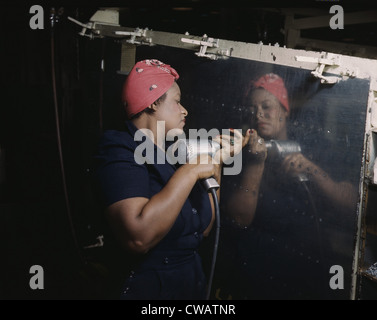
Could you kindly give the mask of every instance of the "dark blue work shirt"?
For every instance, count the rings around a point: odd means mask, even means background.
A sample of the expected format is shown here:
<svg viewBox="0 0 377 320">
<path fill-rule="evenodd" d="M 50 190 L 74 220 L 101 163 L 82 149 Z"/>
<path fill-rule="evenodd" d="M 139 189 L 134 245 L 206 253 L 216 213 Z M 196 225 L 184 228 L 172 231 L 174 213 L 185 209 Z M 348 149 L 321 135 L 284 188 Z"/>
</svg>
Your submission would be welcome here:
<svg viewBox="0 0 377 320">
<path fill-rule="evenodd" d="M 122 298 L 129 299 L 200 299 L 204 297 L 205 279 L 200 260 L 197 251 L 205 230 L 211 221 L 212 212 L 208 194 L 200 183 L 196 183 L 171 229 L 159 243 L 146 254 L 139 257 L 137 265 L 133 265 L 133 269 L 123 288 Z M 176 167 L 167 161 L 165 153 L 153 144 L 153 158 L 147 158 L 145 163 L 138 164 L 135 159 L 135 150 L 143 148 L 152 142 L 145 135 L 142 142 L 133 140 L 137 129 L 132 122 L 126 121 L 126 131 L 105 131 L 99 145 L 99 151 L 95 158 L 97 162 L 94 179 L 97 188 L 104 208 L 118 201 L 129 198 L 138 197 L 150 198 L 162 190 L 168 181 L 176 171 Z"/>
</svg>

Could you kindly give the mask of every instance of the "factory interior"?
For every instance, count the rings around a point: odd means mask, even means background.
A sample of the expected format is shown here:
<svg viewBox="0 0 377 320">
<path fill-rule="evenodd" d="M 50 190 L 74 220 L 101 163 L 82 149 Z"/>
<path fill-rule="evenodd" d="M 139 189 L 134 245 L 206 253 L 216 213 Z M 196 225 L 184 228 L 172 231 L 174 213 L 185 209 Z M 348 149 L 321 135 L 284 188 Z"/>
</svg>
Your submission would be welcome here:
<svg viewBox="0 0 377 320">
<path fill-rule="evenodd" d="M 5 97 L 0 109 L 0 229 L 3 257 L 0 266 L 0 300 L 101 300 L 108 272 L 104 264 L 102 212 L 93 193 L 91 182 L 93 155 L 99 135 L 107 129 L 122 130 L 124 111 L 117 95 L 125 78 L 125 72 L 121 72 L 122 38 L 98 36 L 82 27 L 100 10 L 115 12 L 121 27 L 200 37 L 208 37 L 280 50 L 288 49 L 321 53 L 326 52 L 370 62 L 375 67 L 377 63 L 377 7 L 362 1 L 332 1 L 310 0 L 303 5 L 299 2 L 248 1 L 249 5 L 233 6 L 216 1 L 189 0 L 147 4 L 137 1 L 94 5 L 77 2 L 51 1 L 40 2 L 43 12 L 43 24 L 32 17 L 38 12 L 29 10 L 37 3 L 25 2 L 19 4 L 9 1 L 1 12 L 3 24 L 7 29 L 3 34 L 3 69 L 1 73 L 2 91 Z M 372 182 L 373 170 L 368 166 L 374 162 L 363 152 L 358 170 L 370 169 L 357 186 L 360 197 L 355 205 L 355 216 L 362 218 L 350 236 L 349 259 L 354 259 L 356 242 L 360 250 L 357 263 L 352 260 L 346 270 L 350 275 L 346 289 L 338 296 L 330 294 L 328 299 L 353 300 L 377 300 L 377 274 L 367 277 L 363 272 L 377 262 L 377 182 Z M 374 158 L 377 147 L 377 128 L 371 128 L 371 141 L 365 137 L 368 93 L 374 97 L 374 102 L 369 102 L 369 108 L 377 109 L 377 93 L 362 81 L 354 82 L 364 90 L 360 97 L 352 96 L 353 101 L 365 101 L 365 110 L 360 111 L 361 120 L 355 127 L 355 140 L 359 137 L 360 150 L 369 143 L 373 147 L 368 151 Z M 43 289 L 33 289 L 31 283 L 34 272 L 31 266 L 41 266 L 43 273 Z M 333 23 L 343 23 L 343 28 L 332 29 L 330 8 L 335 5 L 341 6 L 344 14 Z M 136 45 L 142 58 L 154 50 L 160 54 L 157 48 Z M 211 299 L 224 300 L 235 294 L 213 291 Z M 191 126 L 205 122 L 205 117 L 195 123 L 198 113 L 194 112 L 186 125 Z M 186 96 L 186 101 L 196 101 L 194 97 Z M 303 300 L 314 296 L 303 294 Z M 221 286 L 221 280 L 217 279 L 214 284 Z M 202 97 L 208 93 L 203 89 Z"/>
</svg>

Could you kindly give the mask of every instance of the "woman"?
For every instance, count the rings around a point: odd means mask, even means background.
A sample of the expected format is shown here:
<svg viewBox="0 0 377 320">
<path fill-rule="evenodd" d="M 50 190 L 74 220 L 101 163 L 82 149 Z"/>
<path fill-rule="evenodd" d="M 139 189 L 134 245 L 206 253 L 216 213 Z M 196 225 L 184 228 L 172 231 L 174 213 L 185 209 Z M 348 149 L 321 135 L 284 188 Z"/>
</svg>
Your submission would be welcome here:
<svg viewBox="0 0 377 320">
<path fill-rule="evenodd" d="M 269 169 L 274 171 L 278 175 L 273 177 L 276 182 L 282 175 L 295 179 L 304 176 L 320 190 L 321 194 L 329 200 L 335 205 L 341 207 L 352 207 L 356 200 L 355 195 L 355 191 L 350 182 L 336 182 L 316 164 L 310 160 L 301 153 L 292 153 L 285 156 L 281 163 L 273 162 L 266 162 L 268 153 L 265 141 L 270 140 L 280 140 L 284 141 L 289 140 L 287 126 L 290 114 L 290 109 L 287 90 L 281 77 L 275 74 L 270 73 L 263 76 L 256 81 L 252 83 L 246 99 L 252 124 L 251 128 L 257 128 L 252 133 L 249 140 L 249 147 L 247 148 L 248 164 L 244 168 L 242 185 L 243 189 L 248 189 L 252 196 L 245 196 L 244 192 L 236 193 L 229 206 L 236 205 L 238 209 L 234 211 L 236 221 L 243 225 L 249 225 L 253 220 L 258 200 L 259 191 L 266 164 L 272 164 Z"/>
<path fill-rule="evenodd" d="M 272 158 L 266 145 L 267 140 L 289 141 L 288 124 L 290 109 L 287 90 L 281 77 L 270 73 L 261 77 L 251 85 L 246 95 L 246 103 L 253 128 L 248 145 L 244 150 L 244 161 L 242 174 L 239 180 L 230 186 L 233 191 L 228 199 L 223 196 L 223 204 L 232 221 L 229 225 L 241 226 L 242 230 L 230 227 L 222 233 L 224 245 L 221 260 L 233 262 L 227 272 L 237 278 L 230 278 L 229 286 L 229 294 L 238 299 L 297 299 L 324 298 L 331 290 L 328 285 L 329 268 L 326 264 L 334 257 L 335 263 L 340 261 L 332 252 L 331 245 L 340 246 L 339 239 L 330 234 L 324 235 L 325 225 L 331 219 L 339 225 L 344 220 L 346 212 L 350 212 L 356 203 L 357 192 L 350 182 L 335 181 L 316 164 L 299 152 L 289 154 L 282 158 Z M 331 259 L 326 261 L 324 253 L 328 248 Z M 302 181 L 303 175 L 307 181 Z"/>
<path fill-rule="evenodd" d="M 122 95 L 128 119 L 125 131 L 109 131 L 104 134 L 97 157 L 98 163 L 95 178 L 105 209 L 105 214 L 111 230 L 119 244 L 133 254 L 127 256 L 125 264 L 129 265 L 132 260 L 128 278 L 122 281 L 121 299 L 204 299 L 206 289 L 206 280 L 197 251 L 202 238 L 208 235 L 214 222 L 214 205 L 211 197 L 197 181 L 213 176 L 221 184 L 221 164 L 213 164 L 209 158 L 201 162 L 185 164 L 177 168 L 167 162 L 164 145 L 168 135 L 178 136 L 182 134 L 188 112 L 180 103 L 181 93 L 177 82 L 179 75 L 172 67 L 157 60 L 144 60 L 136 63 L 128 76 L 123 88 Z M 153 144 L 154 154 L 141 165 L 135 158 L 135 151 L 142 142 L 136 139 L 136 133 L 144 133 L 146 142 L 149 138 Z M 229 137 L 219 137 L 218 141 L 229 146 Z M 119 266 L 120 274 L 124 273 L 123 266 Z M 162 155 L 165 161 L 156 161 Z M 119 253 L 125 257 L 125 250 Z"/>
</svg>

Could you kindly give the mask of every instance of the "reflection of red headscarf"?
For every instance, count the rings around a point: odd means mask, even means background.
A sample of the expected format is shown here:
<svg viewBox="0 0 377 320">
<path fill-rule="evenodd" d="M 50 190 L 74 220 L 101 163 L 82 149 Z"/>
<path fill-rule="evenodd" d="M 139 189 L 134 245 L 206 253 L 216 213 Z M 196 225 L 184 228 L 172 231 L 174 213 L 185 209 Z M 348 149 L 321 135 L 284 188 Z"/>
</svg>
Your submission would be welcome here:
<svg viewBox="0 0 377 320">
<path fill-rule="evenodd" d="M 275 96 L 287 111 L 289 112 L 290 108 L 289 107 L 287 90 L 282 79 L 282 78 L 275 74 L 271 73 L 270 73 L 261 77 L 256 81 L 252 83 L 253 88 L 263 88 Z"/>
<path fill-rule="evenodd" d="M 179 78 L 179 76 L 175 69 L 160 61 L 154 59 L 150 60 L 145 60 L 137 62 L 129 74 L 123 86 L 122 95 L 122 101 L 126 103 L 125 109 L 128 117 L 130 117 L 140 112 L 149 106 L 159 98 L 172 86 L 173 82 Z"/>
</svg>

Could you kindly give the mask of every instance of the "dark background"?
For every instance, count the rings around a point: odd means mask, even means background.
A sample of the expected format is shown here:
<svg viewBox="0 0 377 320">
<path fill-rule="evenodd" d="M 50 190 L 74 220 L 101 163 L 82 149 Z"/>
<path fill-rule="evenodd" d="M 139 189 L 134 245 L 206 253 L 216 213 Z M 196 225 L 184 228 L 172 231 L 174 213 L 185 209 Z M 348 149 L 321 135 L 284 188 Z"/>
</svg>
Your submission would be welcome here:
<svg viewBox="0 0 377 320">
<path fill-rule="evenodd" d="M 99 134 L 106 128 L 118 128 L 122 125 L 123 112 L 119 98 L 110 94 L 120 88 L 125 76 L 117 73 L 120 68 L 120 43 L 112 39 L 100 39 L 90 40 L 76 34 L 82 29 L 66 19 L 68 15 L 86 23 L 99 7 L 121 7 L 120 24 L 127 27 L 138 27 L 177 33 L 188 32 L 193 35 L 207 35 L 217 38 L 255 43 L 260 42 L 284 45 L 285 39 L 281 31 L 284 26 L 284 19 L 279 10 L 281 3 L 251 1 L 236 8 L 216 1 L 185 1 L 172 3 L 168 1 L 142 5 L 134 0 L 126 4 L 108 2 L 90 5 L 78 2 L 8 2 L 1 12 L 3 66 L 1 74 L 1 86 L 4 99 L 0 108 L 0 233 L 2 257 L 0 267 L 0 299 L 100 299 L 106 272 L 101 263 L 101 248 L 82 249 L 95 243 L 102 231 L 99 210 L 91 191 L 90 176 L 92 166 L 91 157 Z M 343 30 L 327 30 L 306 31 L 306 36 L 325 40 L 338 41 L 371 46 L 377 46 L 376 24 L 348 26 Z M 30 15 L 29 10 L 32 4 L 42 4 L 45 14 L 45 30 L 32 30 L 29 26 Z M 32 265 L 41 265 L 44 270 L 44 290 L 31 290 L 29 284 L 31 276 L 29 270 Z M 372 5 L 358 1 L 354 3 L 339 2 L 346 10 L 369 10 Z M 334 3 L 319 1 L 308 1 L 307 6 L 327 10 Z M 53 29 L 49 23 L 49 14 L 52 7 L 56 10 L 58 20 Z M 56 97 L 54 95 L 52 71 L 52 56 L 55 64 Z M 304 6 L 301 1 L 285 4 L 294 7 Z M 103 57 L 106 63 L 105 71 L 101 71 L 100 62 Z M 262 6 L 271 10 L 261 10 Z"/>
</svg>

